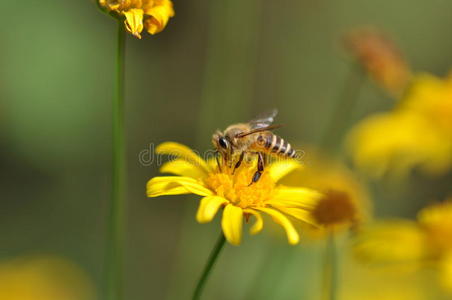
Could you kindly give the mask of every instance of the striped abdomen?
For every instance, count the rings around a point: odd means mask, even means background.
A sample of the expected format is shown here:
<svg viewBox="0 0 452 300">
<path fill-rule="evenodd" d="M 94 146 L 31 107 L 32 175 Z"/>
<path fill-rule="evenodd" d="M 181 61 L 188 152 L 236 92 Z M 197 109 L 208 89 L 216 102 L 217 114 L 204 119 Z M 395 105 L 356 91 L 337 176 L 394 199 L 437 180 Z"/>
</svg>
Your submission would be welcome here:
<svg viewBox="0 0 452 300">
<path fill-rule="evenodd" d="M 282 138 L 274 134 L 264 134 L 257 137 L 257 141 L 260 147 L 264 148 L 266 153 L 278 155 L 285 157 L 295 158 L 296 152 L 289 143 Z"/>
</svg>

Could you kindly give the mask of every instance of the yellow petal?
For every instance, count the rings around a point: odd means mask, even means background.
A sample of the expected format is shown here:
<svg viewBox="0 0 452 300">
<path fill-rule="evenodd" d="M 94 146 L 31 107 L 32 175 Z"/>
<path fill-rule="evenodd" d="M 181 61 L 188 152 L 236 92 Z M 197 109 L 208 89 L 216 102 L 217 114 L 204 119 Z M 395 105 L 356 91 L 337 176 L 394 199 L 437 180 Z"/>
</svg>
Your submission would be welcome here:
<svg viewBox="0 0 452 300">
<path fill-rule="evenodd" d="M 182 176 L 189 177 L 196 179 L 201 179 L 206 177 L 207 175 L 203 169 L 197 167 L 191 163 L 185 160 L 181 159 L 175 159 L 177 160 L 170 161 L 166 163 L 160 168 L 160 172 L 163 173 L 168 173 Z"/>
<path fill-rule="evenodd" d="M 242 209 L 231 204 L 230 204 L 225 207 L 223 214 L 222 223 L 221 223 L 224 234 L 229 243 L 235 245 L 239 245 L 241 241 L 242 234 L 243 218 L 243 211 Z"/>
<path fill-rule="evenodd" d="M 143 10 L 134 8 L 123 12 L 124 16 L 126 17 L 125 24 L 126 29 L 136 37 L 140 39 L 141 39 L 141 37 L 140 33 L 142 32 L 143 28 Z"/>
<path fill-rule="evenodd" d="M 299 241 L 299 235 L 298 233 L 289 219 L 280 212 L 274 209 L 268 208 L 258 208 L 256 209 L 266 213 L 271 216 L 274 221 L 279 224 L 285 229 L 289 243 L 293 245 L 297 244 Z"/>
<path fill-rule="evenodd" d="M 275 193 L 273 197 L 268 203 L 272 205 L 276 205 L 281 206 L 299 208 L 313 208 L 318 202 L 321 198 L 322 194 L 314 190 L 308 188 L 304 188 L 279 186 Z"/>
<path fill-rule="evenodd" d="M 302 221 L 311 225 L 318 226 L 317 222 L 315 220 L 312 215 L 310 211 L 303 209 L 297 208 L 293 208 L 281 206 L 273 206 L 276 208 L 287 215 L 288 215 Z"/>
<path fill-rule="evenodd" d="M 98 5 L 99 5 L 103 8 L 108 8 L 107 0 L 99 0 L 97 1 Z"/>
<path fill-rule="evenodd" d="M 360 122 L 350 131 L 347 143 L 355 165 L 376 177 L 381 177 L 387 173 L 403 177 L 407 175 L 412 168 L 419 166 L 428 173 L 438 174 L 443 173 L 449 169 L 452 161 L 451 148 L 450 137 L 448 138 L 436 127 L 434 123 L 423 115 L 406 110 L 400 110 L 395 112 L 373 115 Z"/>
<path fill-rule="evenodd" d="M 156 154 L 163 154 L 183 159 L 191 163 L 196 167 L 202 170 L 206 173 L 209 173 L 210 171 L 208 164 L 197 154 L 192 150 L 186 146 L 178 143 L 172 142 L 164 142 L 156 147 Z"/>
<path fill-rule="evenodd" d="M 270 176 L 276 182 L 278 181 L 291 172 L 303 166 L 300 163 L 296 161 L 291 159 L 286 159 L 288 160 L 279 160 L 274 162 L 267 168 Z"/>
<path fill-rule="evenodd" d="M 379 222 L 364 228 L 359 234 L 355 240 L 355 244 L 353 250 L 356 257 L 366 262 L 376 262 L 383 263 L 387 262 L 398 263 L 416 263 L 422 261 L 426 256 L 428 252 L 427 248 L 429 244 L 426 240 L 425 234 L 415 222 L 399 220 L 389 221 Z"/>
<path fill-rule="evenodd" d="M 168 0 L 159 0 L 161 1 L 156 1 L 156 5 L 151 7 L 145 8 L 145 13 L 148 17 L 145 21 L 145 25 L 146 29 L 149 33 L 153 35 L 162 31 L 166 26 L 169 20 L 169 18 L 174 16 L 174 11 L 172 2 Z"/>
<path fill-rule="evenodd" d="M 254 235 L 255 234 L 259 233 L 263 228 L 263 219 L 260 213 L 254 210 L 249 209 L 245 209 L 244 212 L 247 213 L 252 214 L 256 219 L 255 223 L 253 225 L 250 229 L 250 234 Z"/>
<path fill-rule="evenodd" d="M 197 213 L 196 218 L 199 223 L 205 223 L 209 222 L 213 219 L 217 212 L 220 207 L 224 204 L 228 202 L 227 200 L 221 197 L 215 196 L 208 196 L 203 198 L 202 197 Z"/>
<path fill-rule="evenodd" d="M 162 195 L 167 195 L 188 194 L 193 193 L 202 196 L 208 196 L 212 195 L 212 191 L 208 189 L 201 183 L 193 178 L 177 176 L 161 176 L 152 178 L 147 184 L 147 193 L 148 197 L 156 197 Z"/>
<path fill-rule="evenodd" d="M 452 252 L 449 251 L 449 252 L 444 255 L 440 262 L 439 268 L 440 270 L 440 281 L 442 285 L 448 292 L 452 292 Z"/>
</svg>

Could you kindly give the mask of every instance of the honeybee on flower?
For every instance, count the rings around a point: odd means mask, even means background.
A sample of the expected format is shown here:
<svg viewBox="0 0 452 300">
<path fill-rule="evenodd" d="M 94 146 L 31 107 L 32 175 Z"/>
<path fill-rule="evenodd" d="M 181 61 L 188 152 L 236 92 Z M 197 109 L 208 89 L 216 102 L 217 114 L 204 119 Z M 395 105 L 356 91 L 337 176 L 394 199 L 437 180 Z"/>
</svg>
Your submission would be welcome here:
<svg viewBox="0 0 452 300">
<path fill-rule="evenodd" d="M 271 129 L 281 127 L 278 125 L 272 125 L 278 110 L 273 110 L 245 123 L 233 124 L 226 128 L 224 132 L 218 131 L 213 135 L 212 140 L 213 145 L 221 155 L 225 163 L 230 165 L 234 164 L 234 170 L 240 166 L 243 160 L 253 155 L 257 155 L 257 169 L 252 178 L 251 184 L 257 182 L 261 176 L 265 166 L 265 155 L 283 158 L 295 158 L 296 152 L 287 141 L 271 132 Z"/>
<path fill-rule="evenodd" d="M 196 216 L 198 223 L 206 223 L 211 221 L 220 209 L 224 209 L 221 224 L 225 238 L 233 245 L 239 245 L 242 238 L 243 220 L 248 221 L 251 216 L 256 220 L 250 230 L 250 234 L 257 234 L 263 229 L 264 221 L 262 214 L 269 215 L 274 221 L 285 229 L 289 244 L 295 244 L 299 243 L 299 235 L 290 218 L 299 220 L 303 222 L 316 224 L 309 213 L 322 195 L 318 192 L 312 189 L 301 187 L 289 187 L 277 184 L 285 175 L 301 167 L 300 163 L 294 160 L 281 160 L 270 163 L 263 171 L 258 181 L 250 185 L 250 179 L 254 176 L 256 168 L 256 160 L 241 164 L 236 167 L 223 162 L 217 163 L 214 159 L 206 161 L 185 146 L 174 142 L 166 142 L 156 147 L 156 153 L 174 156 L 177 158 L 166 163 L 159 169 L 163 173 L 169 173 L 177 176 L 160 176 L 152 178 L 147 185 L 147 196 L 154 197 L 165 195 L 194 194 L 202 197 Z"/>
</svg>

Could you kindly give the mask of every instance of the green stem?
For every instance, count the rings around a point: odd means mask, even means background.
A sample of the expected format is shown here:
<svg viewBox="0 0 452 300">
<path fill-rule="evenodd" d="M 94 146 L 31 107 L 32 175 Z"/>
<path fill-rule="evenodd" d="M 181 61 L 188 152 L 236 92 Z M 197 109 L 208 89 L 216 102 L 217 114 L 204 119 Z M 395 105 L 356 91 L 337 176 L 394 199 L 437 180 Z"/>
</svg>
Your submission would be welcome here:
<svg viewBox="0 0 452 300">
<path fill-rule="evenodd" d="M 337 253 L 335 240 L 334 233 L 330 232 L 328 236 L 327 243 L 325 251 L 324 268 L 324 284 L 325 300 L 337 300 L 337 283 L 338 279 L 337 275 L 338 271 L 337 258 Z"/>
<path fill-rule="evenodd" d="M 210 255 L 206 265 L 200 278 L 198 282 L 192 298 L 192 300 L 196 300 L 200 299 L 201 294 L 206 282 L 215 263 L 225 243 L 225 238 L 223 232 L 221 232 L 219 237 Z"/>
<path fill-rule="evenodd" d="M 125 168 L 124 121 L 124 71 L 125 49 L 125 34 L 123 22 L 118 19 L 116 69 L 116 92 L 112 104 L 112 134 L 113 138 L 112 161 L 112 191 L 110 209 L 108 223 L 109 227 L 107 253 L 107 295 L 106 299 L 111 300 L 117 300 L 122 299 L 122 267 L 124 236 L 125 214 L 125 199 L 124 195 L 125 187 Z"/>
<path fill-rule="evenodd" d="M 342 90 L 334 106 L 333 113 L 327 125 L 321 144 L 323 147 L 334 152 L 338 150 L 338 145 L 341 140 L 349 122 L 355 105 L 359 97 L 360 90 L 365 78 L 363 74 L 361 66 L 358 64 L 354 64 L 351 68 Z"/>
</svg>

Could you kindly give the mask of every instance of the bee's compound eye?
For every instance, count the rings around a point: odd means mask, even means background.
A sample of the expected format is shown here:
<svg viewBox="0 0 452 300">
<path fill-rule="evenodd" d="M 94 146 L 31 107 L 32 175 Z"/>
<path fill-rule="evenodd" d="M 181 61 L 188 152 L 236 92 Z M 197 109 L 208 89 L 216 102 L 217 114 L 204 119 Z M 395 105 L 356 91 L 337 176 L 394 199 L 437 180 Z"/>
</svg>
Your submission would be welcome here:
<svg viewBox="0 0 452 300">
<path fill-rule="evenodd" d="M 228 145 L 228 141 L 223 137 L 220 137 L 218 141 L 220 146 L 225 149 L 227 149 Z"/>
</svg>

